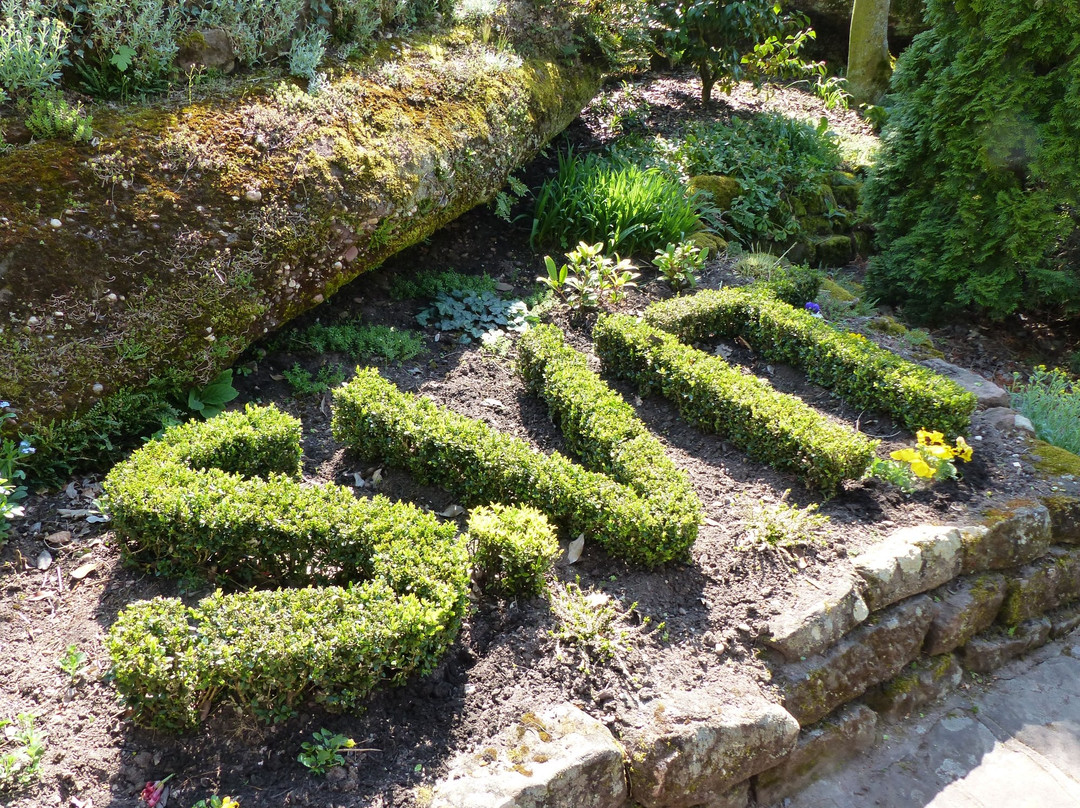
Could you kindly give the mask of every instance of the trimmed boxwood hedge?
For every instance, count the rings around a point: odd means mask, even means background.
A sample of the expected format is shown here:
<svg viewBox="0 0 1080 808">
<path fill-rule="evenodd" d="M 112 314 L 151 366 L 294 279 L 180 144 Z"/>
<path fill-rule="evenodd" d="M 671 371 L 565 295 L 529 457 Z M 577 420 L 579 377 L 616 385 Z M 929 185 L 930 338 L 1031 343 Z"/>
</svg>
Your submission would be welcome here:
<svg viewBox="0 0 1080 808">
<path fill-rule="evenodd" d="M 469 515 L 467 530 L 474 568 L 484 593 L 503 598 L 527 597 L 542 594 L 546 588 L 546 576 L 561 553 L 555 530 L 542 512 L 530 506 L 506 506 L 494 504 L 473 508 Z"/>
<path fill-rule="evenodd" d="M 703 430 L 723 434 L 753 458 L 797 474 L 809 484 L 832 494 L 844 480 L 860 478 L 871 458 L 877 443 L 841 424 L 829 420 L 793 396 L 777 392 L 769 383 L 744 373 L 720 359 L 683 344 L 675 337 L 628 315 L 601 316 L 593 332 L 596 349 L 606 369 L 639 385 L 644 391 L 660 393 L 677 404 L 683 417 Z"/>
<path fill-rule="evenodd" d="M 191 607 L 169 597 L 137 602 L 123 609 L 106 638 L 116 687 L 138 723 L 161 729 L 188 729 L 214 705 L 226 701 L 267 720 L 288 716 L 302 698 L 311 697 L 330 706 L 353 707 L 378 683 L 400 683 L 409 673 L 430 671 L 457 633 L 468 602 L 467 551 L 453 524 L 444 524 L 418 508 L 379 497 L 360 501 L 342 486 L 300 486 L 300 430 L 298 421 L 272 408 L 252 408 L 171 429 L 112 470 L 105 481 L 105 501 L 128 559 L 154 571 L 175 575 L 204 573 L 231 584 L 300 586 L 304 588 L 227 593 L 220 590 Z"/>
<path fill-rule="evenodd" d="M 967 432 L 977 399 L 953 381 L 879 347 L 861 335 L 841 333 L 823 321 L 757 290 L 726 289 L 710 290 L 653 304 L 644 312 L 646 321 L 688 343 L 704 341 L 712 336 L 740 336 L 769 361 L 791 364 L 804 370 L 811 381 L 833 390 L 853 406 L 886 412 L 909 430 L 932 429 L 953 436 Z"/>
<path fill-rule="evenodd" d="M 552 420 L 561 430 L 568 446 L 586 468 L 606 474 L 646 498 L 658 497 L 666 500 L 669 508 L 685 514 L 687 519 L 702 520 L 702 508 L 686 473 L 675 466 L 665 453 L 661 444 L 638 417 L 632 407 L 597 375 L 588 369 L 586 356 L 568 346 L 561 330 L 554 326 L 541 325 L 524 334 L 518 341 L 519 356 L 518 367 L 529 389 L 547 403 Z"/>
<path fill-rule="evenodd" d="M 480 421 L 457 414 L 419 397 L 402 392 L 372 369 L 359 369 L 353 380 L 334 391 L 333 432 L 335 439 L 367 457 L 379 457 L 409 470 L 421 483 L 442 485 L 469 506 L 497 503 L 532 505 L 574 534 L 583 531 L 599 542 L 609 554 L 648 567 L 687 557 L 698 531 L 698 515 L 671 505 L 665 496 L 645 497 L 603 474 L 587 470 L 557 452 L 546 455 L 517 438 L 497 432 Z"/>
</svg>

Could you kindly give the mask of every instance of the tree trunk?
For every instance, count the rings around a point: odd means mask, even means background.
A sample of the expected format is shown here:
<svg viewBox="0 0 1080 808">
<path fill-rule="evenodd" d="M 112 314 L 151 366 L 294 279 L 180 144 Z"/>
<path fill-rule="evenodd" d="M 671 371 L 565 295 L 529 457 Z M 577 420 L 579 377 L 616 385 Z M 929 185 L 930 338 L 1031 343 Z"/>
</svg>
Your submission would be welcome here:
<svg viewBox="0 0 1080 808">
<path fill-rule="evenodd" d="M 874 104 L 880 101 L 887 90 L 892 70 L 890 53 L 888 47 L 888 25 L 890 0 L 854 0 L 849 35 L 849 47 L 847 71 L 848 90 L 856 104 Z"/>
<path fill-rule="evenodd" d="M 708 105 L 711 101 L 712 90 L 716 81 L 716 76 L 710 65 L 706 62 L 702 61 L 699 66 L 699 71 L 702 83 L 701 96 L 702 105 Z"/>
</svg>

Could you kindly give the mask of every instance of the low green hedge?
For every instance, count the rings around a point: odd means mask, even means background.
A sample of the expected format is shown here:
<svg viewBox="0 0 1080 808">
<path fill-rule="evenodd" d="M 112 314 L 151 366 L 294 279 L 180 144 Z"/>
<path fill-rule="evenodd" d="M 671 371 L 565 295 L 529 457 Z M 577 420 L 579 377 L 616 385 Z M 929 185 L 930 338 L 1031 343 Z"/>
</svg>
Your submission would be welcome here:
<svg viewBox="0 0 1080 808">
<path fill-rule="evenodd" d="M 635 381 L 644 391 L 657 392 L 672 400 L 686 419 L 703 430 L 722 434 L 756 459 L 797 474 L 809 484 L 831 494 L 847 479 L 859 479 L 872 457 L 876 443 L 845 426 L 824 417 L 795 397 L 777 392 L 771 385 L 716 358 L 683 344 L 677 338 L 630 316 L 601 316 L 593 332 L 597 352 L 606 368 L 621 377 Z"/>
<path fill-rule="evenodd" d="M 854 407 L 885 411 L 912 432 L 922 428 L 941 431 L 951 436 L 967 432 L 977 399 L 954 382 L 881 348 L 861 335 L 840 333 L 825 322 L 762 293 L 736 289 L 709 290 L 690 296 L 675 298 L 652 305 L 644 312 L 646 321 L 688 343 L 702 341 L 712 336 L 741 336 L 766 359 L 800 367 L 813 382 L 834 390 Z"/>
<path fill-rule="evenodd" d="M 497 505 L 475 507 L 469 514 L 467 531 L 474 564 L 483 592 L 502 598 L 525 597 L 542 594 L 546 588 L 546 575 L 561 552 L 554 529 L 540 510 L 527 506 L 506 506 Z"/>
<path fill-rule="evenodd" d="M 333 431 L 335 439 L 365 456 L 383 458 L 410 471 L 421 483 L 442 485 L 469 506 L 499 503 L 532 505 L 573 533 L 585 532 L 601 544 L 609 554 L 649 567 L 676 559 L 685 559 L 697 535 L 698 517 L 670 507 L 661 497 L 646 498 L 605 475 L 578 466 L 557 452 L 546 455 L 518 439 L 495 431 L 483 423 L 437 406 L 431 401 L 402 392 L 371 368 L 358 370 L 353 380 L 334 391 Z"/>
<path fill-rule="evenodd" d="M 568 447 L 588 469 L 606 474 L 646 498 L 659 497 L 667 500 L 669 508 L 685 513 L 687 520 L 702 518 L 702 508 L 686 473 L 678 469 L 666 455 L 662 446 L 623 398 L 587 367 L 587 357 L 568 345 L 561 330 L 551 325 L 541 325 L 522 335 L 518 343 L 519 355 L 518 367 L 529 389 L 547 403 L 552 419 L 562 431 Z"/>
<path fill-rule="evenodd" d="M 220 590 L 191 608 L 169 597 L 134 603 L 122 611 L 106 639 L 116 687 L 138 723 L 163 730 L 194 727 L 205 710 L 225 701 L 267 720 L 285 717 L 307 696 L 331 706 L 352 707 L 380 682 L 397 683 L 414 671 L 428 672 L 456 635 L 467 604 L 468 572 L 466 549 L 453 524 L 442 524 L 432 515 L 382 497 L 360 501 L 344 486 L 300 486 L 300 423 L 273 408 L 251 408 L 174 428 L 115 468 L 105 480 L 106 505 L 128 558 L 153 571 L 170 574 L 207 573 L 232 584 L 289 585 L 307 588 L 226 593 Z M 308 585 L 330 582 L 342 585 L 322 588 Z"/>
</svg>

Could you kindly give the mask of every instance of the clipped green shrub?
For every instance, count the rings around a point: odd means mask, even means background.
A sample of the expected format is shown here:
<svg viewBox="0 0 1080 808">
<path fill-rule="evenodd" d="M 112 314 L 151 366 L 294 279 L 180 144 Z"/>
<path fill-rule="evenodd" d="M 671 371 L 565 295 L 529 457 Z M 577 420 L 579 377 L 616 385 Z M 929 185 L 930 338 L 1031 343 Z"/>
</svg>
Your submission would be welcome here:
<svg viewBox="0 0 1080 808">
<path fill-rule="evenodd" d="M 676 404 L 684 418 L 703 430 L 724 435 L 753 458 L 783 470 L 794 472 L 810 485 L 833 494 L 844 480 L 860 478 L 873 455 L 876 443 L 848 427 L 824 417 L 797 398 L 774 390 L 767 382 L 741 372 L 718 357 L 711 356 L 681 343 L 678 339 L 638 319 L 623 315 L 601 317 L 594 330 L 596 350 L 607 369 L 619 376 L 633 381 L 645 391 L 660 393 Z"/>
<path fill-rule="evenodd" d="M 999 318 L 1017 310 L 1063 305 L 1075 311 L 1080 302 L 1080 178 L 1076 172 L 1080 124 L 1080 60 L 1076 59 L 1080 30 L 1080 1 L 1050 3 L 1007 0 L 927 0 L 926 20 L 933 28 L 917 36 L 898 61 L 892 84 L 893 104 L 874 173 L 863 190 L 868 210 L 876 222 L 881 255 L 872 260 L 866 284 L 882 301 L 907 303 L 912 314 L 940 320 L 962 309 L 975 308 Z"/>
<path fill-rule="evenodd" d="M 884 411 L 913 432 L 924 427 L 951 435 L 966 433 L 977 402 L 974 396 L 952 381 L 881 348 L 859 334 L 841 333 L 822 321 L 767 294 L 751 290 L 727 289 L 719 291 L 707 290 L 691 296 L 677 298 L 651 305 L 644 314 L 648 323 L 676 335 L 685 343 L 701 342 L 712 336 L 742 336 L 755 350 L 770 361 L 786 363 L 803 369 L 811 381 L 833 390 L 855 407 Z"/>
<path fill-rule="evenodd" d="M 661 497 L 668 501 L 668 507 L 684 514 L 687 522 L 702 519 L 701 505 L 685 472 L 677 468 L 665 453 L 661 444 L 638 417 L 632 407 L 587 366 L 587 357 L 567 345 L 563 333 L 555 326 L 541 325 L 521 337 L 518 343 L 519 355 L 518 368 L 529 389 L 547 403 L 552 420 L 561 429 L 567 446 L 588 469 L 602 473 L 631 488 L 643 497 Z"/>
<path fill-rule="evenodd" d="M 565 250 L 580 242 L 603 242 L 625 254 L 651 255 L 669 243 L 681 242 L 695 232 L 705 229 L 700 217 L 711 214 L 704 193 L 688 194 L 681 183 L 659 171 L 628 164 L 617 165 L 595 154 L 577 157 L 570 152 L 560 155 L 557 174 L 544 183 L 537 195 L 531 239 L 533 246 L 560 247 Z"/>
<path fill-rule="evenodd" d="M 527 506 L 519 507 L 496 505 L 475 507 L 469 514 L 467 531 L 472 547 L 473 562 L 484 591 L 492 595 L 505 598 L 526 597 L 542 594 L 546 587 L 545 576 L 561 553 L 554 529 L 540 510 Z"/>
<path fill-rule="evenodd" d="M 556 451 L 547 456 L 518 438 L 496 432 L 484 423 L 436 406 L 431 401 L 402 392 L 371 368 L 358 370 L 353 380 L 334 391 L 333 433 L 336 439 L 366 457 L 380 457 L 410 471 L 421 483 L 442 485 L 468 506 L 499 503 L 532 505 L 576 535 L 582 531 L 596 540 L 610 554 L 647 567 L 686 557 L 697 535 L 698 517 L 670 505 L 662 495 L 646 498 L 606 476 L 580 467 Z"/>
<path fill-rule="evenodd" d="M 463 540 L 455 539 L 455 528 L 412 506 L 378 497 L 360 501 L 344 486 L 301 486 L 297 478 L 300 464 L 299 422 L 273 408 L 253 408 L 172 428 L 114 469 L 105 480 L 106 503 L 128 558 L 163 574 L 207 573 L 230 582 L 304 587 L 227 593 L 220 590 L 190 608 L 177 599 L 161 598 L 131 604 L 121 612 L 105 640 L 117 688 L 138 723 L 160 729 L 189 729 L 211 708 L 225 701 L 266 721 L 288 717 L 307 696 L 331 707 L 352 708 L 376 685 L 401 683 L 412 671 L 429 672 L 458 631 L 467 601 L 467 562 Z"/>
</svg>

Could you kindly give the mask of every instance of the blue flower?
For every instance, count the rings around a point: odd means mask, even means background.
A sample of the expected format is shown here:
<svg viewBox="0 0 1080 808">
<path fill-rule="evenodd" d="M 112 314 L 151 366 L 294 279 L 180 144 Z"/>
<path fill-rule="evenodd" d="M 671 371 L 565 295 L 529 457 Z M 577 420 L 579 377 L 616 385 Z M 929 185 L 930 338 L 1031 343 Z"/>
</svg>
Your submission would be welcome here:
<svg viewBox="0 0 1080 808">
<path fill-rule="evenodd" d="M 820 314 L 820 305 L 814 302 L 807 302 L 804 307 L 808 311 L 813 314 Z"/>
<path fill-rule="evenodd" d="M 11 406 L 9 401 L 0 401 L 0 408 L 7 408 Z"/>
<path fill-rule="evenodd" d="M 24 440 L 19 443 L 19 450 L 20 454 L 25 455 L 35 454 L 36 450 L 28 441 Z"/>
</svg>

